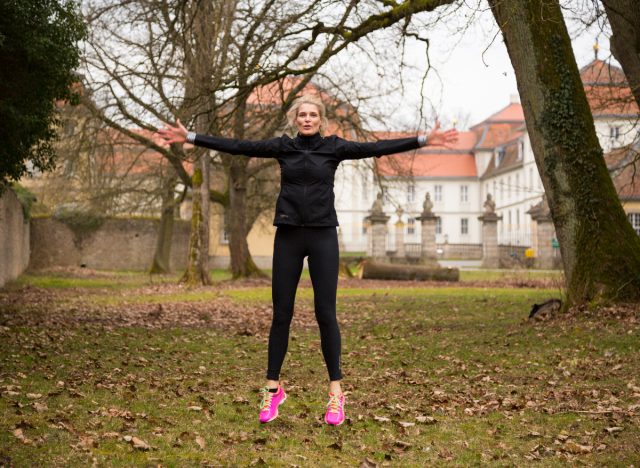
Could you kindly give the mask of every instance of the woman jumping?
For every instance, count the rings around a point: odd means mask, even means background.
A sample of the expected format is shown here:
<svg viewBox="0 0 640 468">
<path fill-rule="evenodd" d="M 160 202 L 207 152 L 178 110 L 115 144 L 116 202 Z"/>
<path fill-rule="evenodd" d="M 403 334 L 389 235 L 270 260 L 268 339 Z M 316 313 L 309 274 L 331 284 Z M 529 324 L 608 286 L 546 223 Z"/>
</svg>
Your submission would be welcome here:
<svg viewBox="0 0 640 468">
<path fill-rule="evenodd" d="M 334 205 L 334 174 L 341 161 L 406 152 L 427 145 L 448 145 L 457 141 L 458 133 L 455 129 L 441 131 L 438 123 L 427 137 L 422 136 L 365 143 L 348 141 L 334 135 L 323 136 L 328 123 L 324 104 L 316 96 L 304 95 L 294 101 L 287 114 L 290 127 L 298 130 L 295 138 L 283 136 L 260 141 L 249 141 L 202 135 L 190 132 L 178 121 L 176 126 L 167 125 L 157 133 L 168 143 L 188 143 L 226 153 L 248 157 L 277 158 L 281 169 L 281 189 L 277 200 L 274 224 L 276 228 L 273 259 L 272 280 L 273 315 L 268 344 L 268 363 L 259 419 L 262 423 L 270 422 L 278 416 L 278 406 L 288 398 L 279 381 L 280 371 L 287 351 L 290 325 L 293 315 L 295 296 L 303 265 L 304 257 L 308 258 L 309 271 L 314 292 L 315 315 L 320 329 L 322 351 L 329 375 L 329 400 L 324 420 L 329 425 L 340 425 L 344 420 L 344 396 L 341 389 L 341 337 L 336 315 L 336 299 L 339 265 L 337 229 L 338 223 Z"/>
</svg>

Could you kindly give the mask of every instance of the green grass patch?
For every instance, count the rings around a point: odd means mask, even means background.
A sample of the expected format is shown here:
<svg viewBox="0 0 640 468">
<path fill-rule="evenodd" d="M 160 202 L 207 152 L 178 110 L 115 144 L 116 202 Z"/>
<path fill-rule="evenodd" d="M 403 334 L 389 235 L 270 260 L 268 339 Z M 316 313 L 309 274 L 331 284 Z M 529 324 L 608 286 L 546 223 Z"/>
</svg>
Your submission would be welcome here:
<svg viewBox="0 0 640 468">
<path fill-rule="evenodd" d="M 640 381 L 636 376 L 640 360 L 640 323 L 635 317 L 591 316 L 531 323 L 526 319 L 531 303 L 552 296 L 552 289 L 505 288 L 415 287 L 407 288 L 340 288 L 337 312 L 341 325 L 348 421 L 337 429 L 323 424 L 327 384 L 318 331 L 299 318 L 302 309 L 297 308 L 282 376 L 289 398 L 281 408 L 279 418 L 266 426 L 258 424 L 258 389 L 263 383 L 268 332 L 266 325 L 249 334 L 236 327 L 178 325 L 170 328 L 149 328 L 77 322 L 44 327 L 11 325 L 0 327 L 0 465 L 17 466 L 156 466 L 246 466 L 250 464 L 284 466 L 358 466 L 364 462 L 394 466 L 517 466 L 542 465 L 630 466 L 640 463 Z M 187 306 L 222 295 L 243 306 L 236 310 L 248 322 L 270 302 L 270 288 L 210 288 L 178 292 L 170 288 L 163 294 L 150 292 L 139 298 L 140 289 L 80 282 L 66 289 L 53 282 L 38 285 L 60 295 L 29 296 L 23 311 L 15 309 L 15 301 L 23 292 L 18 285 L 0 294 L 0 319 L 18 314 L 45 313 L 52 307 L 63 307 L 72 295 L 75 309 L 100 307 L 110 294 L 118 299 L 109 306 L 127 308 L 127 304 L 182 302 Z M 300 288 L 297 303 L 312 308 L 312 289 Z M 149 445 L 151 450 L 138 450 L 124 439 L 135 436 Z M 35 284 L 32 275 L 21 284 Z"/>
</svg>

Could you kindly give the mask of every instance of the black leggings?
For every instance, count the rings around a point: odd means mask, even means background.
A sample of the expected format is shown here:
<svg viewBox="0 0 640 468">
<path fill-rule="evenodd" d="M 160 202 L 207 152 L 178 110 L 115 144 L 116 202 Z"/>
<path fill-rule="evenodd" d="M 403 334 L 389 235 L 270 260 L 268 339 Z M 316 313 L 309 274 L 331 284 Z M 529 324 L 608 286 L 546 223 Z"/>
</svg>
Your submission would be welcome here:
<svg viewBox="0 0 640 468">
<path fill-rule="evenodd" d="M 277 227 L 274 246 L 272 281 L 273 318 L 269 338 L 267 380 L 279 380 L 280 371 L 287 351 L 290 325 L 292 319 L 296 292 L 302 269 L 304 256 L 308 256 L 308 263 L 314 294 L 315 315 L 320 329 L 322 351 L 331 381 L 340 380 L 342 376 L 340 364 L 341 338 L 336 316 L 336 297 L 339 263 L 339 254 L 336 227 L 305 227 L 281 225 Z"/>
</svg>

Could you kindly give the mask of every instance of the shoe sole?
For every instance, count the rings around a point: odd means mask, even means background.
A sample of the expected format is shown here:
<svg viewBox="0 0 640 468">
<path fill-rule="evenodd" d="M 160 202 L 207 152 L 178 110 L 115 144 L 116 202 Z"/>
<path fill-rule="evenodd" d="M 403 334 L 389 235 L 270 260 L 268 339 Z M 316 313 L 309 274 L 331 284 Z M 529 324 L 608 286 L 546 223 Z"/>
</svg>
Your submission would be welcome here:
<svg viewBox="0 0 640 468">
<path fill-rule="evenodd" d="M 327 425 L 334 426 L 339 426 L 343 424 L 344 423 L 344 419 L 337 424 L 335 424 L 329 423 L 325 418 L 325 422 Z"/>
<path fill-rule="evenodd" d="M 260 421 L 261 424 L 265 424 L 270 422 L 274 420 L 278 417 L 279 413 L 278 409 L 280 405 L 284 403 L 285 402 L 287 398 L 286 393 L 284 397 L 282 400 L 281 400 L 276 409 L 275 415 L 270 419 L 266 421 Z"/>
</svg>

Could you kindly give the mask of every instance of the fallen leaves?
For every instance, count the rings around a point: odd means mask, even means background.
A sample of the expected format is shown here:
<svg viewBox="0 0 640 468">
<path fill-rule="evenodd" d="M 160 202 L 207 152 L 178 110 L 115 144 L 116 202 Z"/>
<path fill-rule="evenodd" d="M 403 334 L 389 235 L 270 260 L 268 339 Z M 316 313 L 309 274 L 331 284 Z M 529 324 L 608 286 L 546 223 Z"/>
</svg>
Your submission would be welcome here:
<svg viewBox="0 0 640 468">
<path fill-rule="evenodd" d="M 22 428 L 18 428 L 13 431 L 13 435 L 22 443 L 26 445 L 29 445 L 33 443 L 33 441 L 25 436 L 25 435 Z"/>
<path fill-rule="evenodd" d="M 569 441 L 564 446 L 564 450 L 572 454 L 587 454 L 593 452 L 593 447 L 588 445 L 584 445 Z"/>
<path fill-rule="evenodd" d="M 301 450 L 286 459 L 291 465 L 315 466 L 329 454 L 331 463 L 365 467 L 462 464 L 465 456 L 475 455 L 481 463 L 520 466 L 545 458 L 548 465 L 595 464 L 635 450 L 640 404 L 640 387 L 634 373 L 639 356 L 627 332 L 638 333 L 638 323 L 629 312 L 623 325 L 593 317 L 566 325 L 560 319 L 540 324 L 520 323 L 517 318 L 524 300 L 495 298 L 485 291 L 468 301 L 466 295 L 450 298 L 416 289 L 415 295 L 389 288 L 376 295 L 339 299 L 339 319 L 345 333 L 344 363 L 350 374 L 349 422 L 336 433 L 322 424 L 323 401 L 315 401 L 322 363 L 320 342 L 308 290 L 296 306 L 287 370 L 293 398 L 274 425 L 256 425 L 252 380 L 243 378 L 261 371 L 271 316 L 268 300 L 237 301 L 219 295 L 209 300 L 169 300 L 161 306 L 134 302 L 153 296 L 155 300 L 177 297 L 178 287 L 162 285 L 116 292 L 121 305 L 92 304 L 91 295 L 104 299 L 105 292 L 86 293 L 79 290 L 51 293 L 33 289 L 26 293 L 27 306 L 6 307 L 8 295 L 19 302 L 19 294 L 0 292 L 0 404 L 8 416 L 4 431 L 9 449 L 0 448 L 0 464 L 14 452 L 27 456 L 43 447 L 65 462 L 60 446 L 91 463 L 91 457 L 119 449 L 125 465 L 143 457 L 149 465 L 167 462 L 167 450 L 203 459 L 202 465 L 224 455 L 241 465 L 271 465 L 283 448 Z"/>
<path fill-rule="evenodd" d="M 608 427 L 604 429 L 607 433 L 612 434 L 618 433 L 623 431 L 623 427 L 615 426 L 611 427 Z"/>
<path fill-rule="evenodd" d="M 131 436 L 127 435 L 123 437 L 123 440 L 131 445 L 134 449 L 143 451 L 147 451 L 151 450 L 152 447 L 146 442 L 140 438 L 133 436 Z"/>
</svg>

